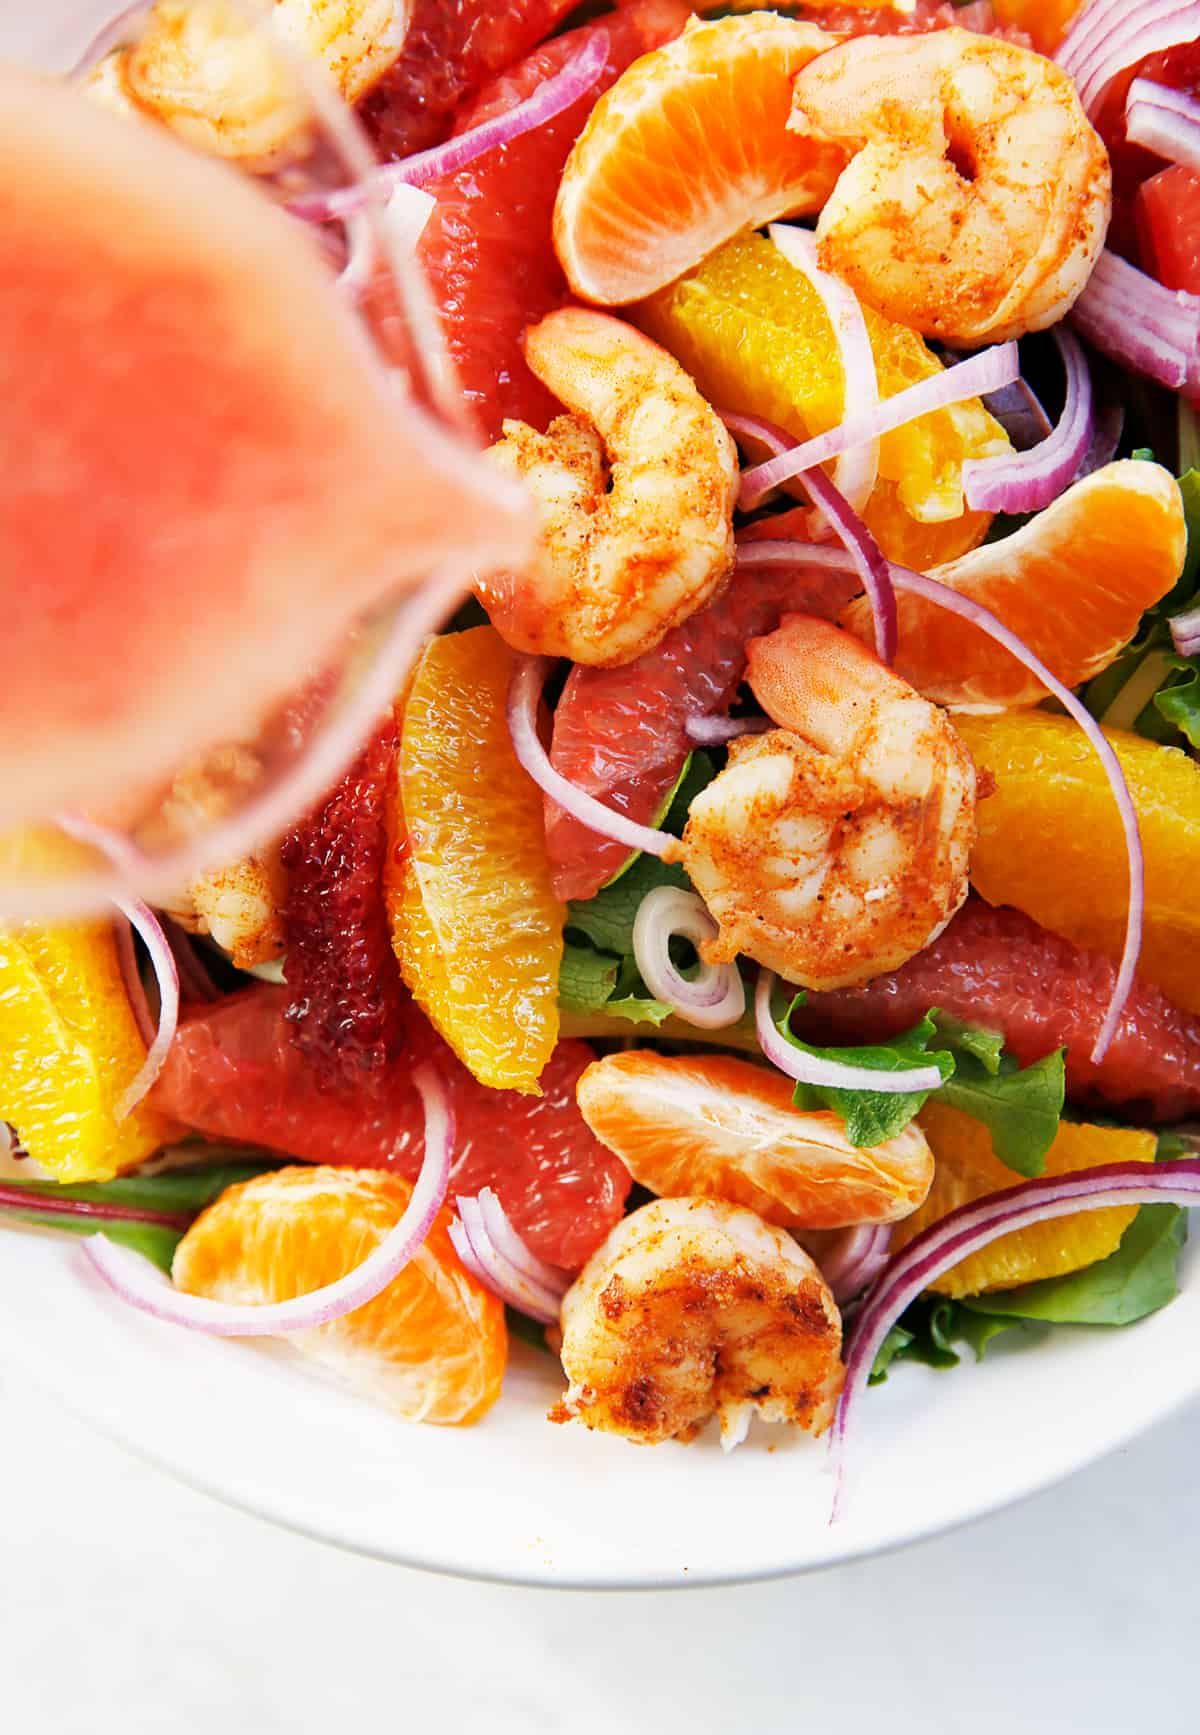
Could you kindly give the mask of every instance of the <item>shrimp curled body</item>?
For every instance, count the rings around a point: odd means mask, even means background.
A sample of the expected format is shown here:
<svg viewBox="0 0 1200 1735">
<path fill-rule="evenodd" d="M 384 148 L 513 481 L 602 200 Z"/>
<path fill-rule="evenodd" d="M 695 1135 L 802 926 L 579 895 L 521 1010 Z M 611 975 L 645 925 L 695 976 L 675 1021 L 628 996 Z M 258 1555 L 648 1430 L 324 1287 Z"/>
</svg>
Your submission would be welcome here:
<svg viewBox="0 0 1200 1735">
<path fill-rule="evenodd" d="M 88 76 L 89 93 L 107 106 L 144 114 L 166 125 L 196 147 L 259 172 L 270 172 L 308 148 L 313 109 L 288 57 L 241 7 L 223 0 L 159 0 L 134 43 L 114 51 Z M 346 102 L 355 103 L 388 71 L 403 49 L 411 14 L 411 0 L 275 0 L 274 24 L 281 41 L 320 63 Z"/>
<path fill-rule="evenodd" d="M 736 449 L 724 426 L 677 362 L 654 342 L 612 315 L 579 307 L 552 312 L 526 334 L 526 359 L 534 372 L 570 411 L 541 435 L 522 421 L 505 421 L 503 437 L 490 451 L 495 463 L 526 482 L 540 509 L 540 539 L 532 566 L 520 574 L 491 575 L 478 587 L 494 624 L 515 649 L 570 657 L 580 663 L 606 667 L 631 662 L 713 597 L 728 579 L 733 559 L 732 511 L 739 478 Z"/>
<path fill-rule="evenodd" d="M 937 937 L 967 896 L 969 856 L 975 837 L 976 776 L 970 756 L 945 714 L 916 693 L 856 640 L 828 623 L 793 615 L 773 634 L 749 644 L 748 679 L 760 703 L 780 729 L 733 743 L 727 767 L 693 800 L 683 842 L 686 869 L 720 926 L 719 938 L 703 949 L 713 962 L 745 953 L 791 982 L 819 990 L 857 985 L 903 964 Z"/>
<path fill-rule="evenodd" d="M 819 1433 L 828 1426 L 842 1382 L 840 1314 L 817 1266 L 790 1236 L 741 1207 L 716 1200 L 692 1197 L 654 1200 L 623 1219 L 594 1254 L 564 1299 L 562 1310 L 562 1362 L 571 1385 L 550 1419 L 571 1420 L 642 1443 L 691 1439 L 715 1413 L 727 1448 L 743 1440 L 753 1415 Z"/>
<path fill-rule="evenodd" d="M 1087 284 L 1105 239 L 1111 208 L 1111 170 L 1105 146 L 1087 119 L 1072 79 L 1047 58 L 1009 42 L 953 28 L 923 36 L 859 38 L 820 55 L 795 80 L 790 128 L 854 151 L 816 225 L 820 262 L 884 315 L 933 337 L 970 344 L 1006 339 L 1049 326 L 1063 317 Z"/>
</svg>

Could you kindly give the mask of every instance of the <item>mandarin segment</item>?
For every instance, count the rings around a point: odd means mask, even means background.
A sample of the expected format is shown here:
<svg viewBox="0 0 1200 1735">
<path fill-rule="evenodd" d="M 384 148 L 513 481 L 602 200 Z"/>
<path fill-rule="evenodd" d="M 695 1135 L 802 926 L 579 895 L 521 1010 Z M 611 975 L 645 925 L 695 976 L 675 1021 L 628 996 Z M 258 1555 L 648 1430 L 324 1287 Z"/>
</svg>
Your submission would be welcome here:
<svg viewBox="0 0 1200 1735">
<path fill-rule="evenodd" d="M 597 103 L 566 164 L 555 205 L 554 238 L 558 257 L 575 294 L 603 305 L 629 304 L 660 289 L 735 234 L 781 216 L 811 213 L 822 206 L 847 159 L 841 151 L 788 131 L 793 79 L 836 39 L 815 27 L 764 11 L 690 24 L 681 37 L 637 61 Z"/>
<path fill-rule="evenodd" d="M 735 238 L 682 279 L 635 309 L 636 320 L 691 372 L 704 395 L 723 410 L 766 418 L 801 440 L 829 431 L 844 418 L 844 378 L 832 329 L 817 292 L 769 239 L 751 232 Z M 890 559 L 922 569 L 972 549 L 987 532 L 990 516 L 964 510 L 962 463 L 1008 452 L 1009 443 L 1002 429 L 977 399 L 923 416 L 880 440 L 880 480 L 863 515 Z M 942 371 L 939 364 L 919 335 L 863 308 L 883 399 Z"/>
<path fill-rule="evenodd" d="M 778 1073 L 728 1055 L 714 1054 L 669 1057 L 631 1050 L 596 1061 L 580 1078 L 577 1094 L 582 1114 L 597 1137 L 620 1157 L 636 1181 L 662 1197 L 703 1196 L 746 1206 L 767 1222 L 786 1227 L 829 1229 L 867 1222 L 893 1222 L 913 1212 L 925 1198 L 933 1178 L 933 1160 L 924 1136 L 913 1125 L 874 1150 L 857 1149 L 847 1141 L 843 1120 L 831 1111 L 802 1112 L 792 1104 L 793 1084 Z"/>
<path fill-rule="evenodd" d="M 516 759 L 506 723 L 506 699 L 515 657 L 490 625 L 434 639 L 419 662 L 402 710 L 398 789 L 393 796 L 392 837 L 402 841 L 388 853 L 388 897 L 393 943 L 405 981 L 431 1021 L 476 1077 L 486 1085 L 534 1093 L 558 1036 L 557 986 L 565 911 L 553 892 L 543 833 L 541 795 Z"/>
<path fill-rule="evenodd" d="M 503 1307 L 460 1263 L 449 1239 L 450 1212 L 443 1208 L 414 1258 L 383 1292 L 366 1305 L 312 1330 L 290 1333 L 286 1341 L 336 1373 L 342 1381 L 411 1421 L 457 1426 L 478 1420 L 498 1398 L 506 1360 L 507 1338 Z M 411 1182 L 379 1172 L 326 1167 L 282 1169 L 230 1188 L 190 1228 L 175 1253 L 172 1276 L 179 1290 L 223 1302 L 257 1305 L 289 1300 L 339 1280 L 369 1256 L 398 1222 L 411 1198 Z"/>
<path fill-rule="evenodd" d="M 930 576 L 995 613 L 1069 687 L 1084 683 L 1107 668 L 1135 634 L 1142 614 L 1169 592 L 1179 578 L 1188 546 L 1181 492 L 1173 477 L 1158 464 L 1128 459 L 1111 464 L 1081 480 L 1014 534 L 931 570 Z M 952 709 L 983 712 L 1041 703 L 1048 691 L 1023 664 L 969 621 L 903 589 L 898 593 L 898 646 L 894 666 L 920 693 Z M 843 625 L 870 644 L 874 641 L 869 607 L 855 600 L 843 615 Z"/>
<path fill-rule="evenodd" d="M 1137 1213 L 1137 1205 L 1080 1212 L 1005 1235 L 951 1268 L 930 1286 L 955 1299 L 1077 1271 L 1112 1254 Z M 933 1186 L 923 1207 L 894 1231 L 893 1250 L 899 1250 L 927 1227 L 960 1206 L 1019 1184 L 1019 1177 L 994 1158 L 989 1131 L 981 1123 L 955 1109 L 931 1100 L 918 1117 L 935 1155 L 936 1171 Z M 1063 1122 L 1045 1159 L 1045 1175 L 1060 1176 L 1101 1165 L 1155 1161 L 1156 1139 L 1150 1132 Z"/>
<path fill-rule="evenodd" d="M 960 717 L 955 722 L 979 768 L 996 778 L 996 794 L 978 806 L 979 833 L 970 868 L 974 885 L 990 903 L 1015 905 L 1049 929 L 1115 960 L 1122 954 L 1128 898 L 1128 868 L 1122 826 L 1104 770 L 1080 729 L 1070 719 L 1038 711 L 991 717 Z M 1146 871 L 1145 916 L 1139 974 L 1188 1011 L 1200 1013 L 1200 914 L 1194 892 L 1200 880 L 1200 765 L 1186 753 L 1121 731 L 1105 731 L 1126 776 L 1138 814 Z"/>
</svg>

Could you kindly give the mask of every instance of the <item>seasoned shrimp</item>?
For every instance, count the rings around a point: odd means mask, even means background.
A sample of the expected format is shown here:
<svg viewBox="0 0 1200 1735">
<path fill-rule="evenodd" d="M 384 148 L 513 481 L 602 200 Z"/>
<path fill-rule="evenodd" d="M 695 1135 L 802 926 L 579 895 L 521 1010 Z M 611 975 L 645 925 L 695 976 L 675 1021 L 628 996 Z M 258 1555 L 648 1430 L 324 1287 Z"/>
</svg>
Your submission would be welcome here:
<svg viewBox="0 0 1200 1735">
<path fill-rule="evenodd" d="M 269 846 L 241 860 L 206 871 L 163 906 L 189 931 L 207 935 L 244 970 L 280 959 L 285 949 L 284 905 L 288 879 L 276 846 Z M 138 841 L 153 847 L 178 842 L 227 815 L 261 779 L 262 767 L 256 755 L 242 746 L 228 746 L 179 772 L 153 821 L 143 827 Z"/>
<path fill-rule="evenodd" d="M 816 225 L 820 261 L 880 312 L 929 336 L 971 344 L 1014 337 L 1059 321 L 1084 289 L 1102 248 L 1111 210 L 1111 171 L 1106 148 L 1086 117 L 1072 79 L 1045 57 L 1011 43 L 953 28 L 922 36 L 858 38 L 817 57 L 796 79 L 790 128 L 857 152 L 841 176 Z"/>
<path fill-rule="evenodd" d="M 828 1426 L 842 1384 L 841 1321 L 835 1302 L 815 1263 L 784 1230 L 768 1225 L 747 1209 L 710 1198 L 657 1199 L 624 1217 L 589 1261 L 562 1303 L 562 1359 L 570 1389 L 550 1413 L 551 1421 L 580 1420 L 590 1427 L 643 1443 L 691 1439 L 715 1413 L 727 1449 L 741 1442 L 755 1412 L 766 1422 L 787 1422 L 817 1434 Z"/>
<path fill-rule="evenodd" d="M 663 349 L 617 318 L 584 308 L 568 308 L 550 314 L 526 334 L 526 359 L 534 372 L 572 413 L 555 419 L 545 435 L 518 421 L 507 421 L 491 456 L 506 471 L 524 479 L 540 507 L 541 529 L 533 566 L 519 574 L 493 575 L 480 583 L 480 594 L 500 633 L 517 649 L 567 656 L 580 663 L 606 667 L 631 662 L 713 597 L 728 579 L 733 559 L 732 512 L 738 484 L 737 450 L 723 425 L 681 366 Z"/>
<path fill-rule="evenodd" d="M 288 59 L 232 0 L 160 0 L 134 43 L 111 54 L 88 77 L 89 92 L 109 106 L 137 110 L 167 125 L 201 149 L 265 172 L 277 167 L 297 148 L 306 148 L 312 106 Z M 403 47 L 411 12 L 411 0 L 275 0 L 277 34 L 323 66 L 347 101 L 356 102 L 394 63 Z"/>
<path fill-rule="evenodd" d="M 775 632 L 748 645 L 748 680 L 778 730 L 733 742 L 727 767 L 693 800 L 683 840 L 685 867 L 720 927 L 718 938 L 700 948 L 714 962 L 745 953 L 797 985 L 823 990 L 859 984 L 903 964 L 936 938 L 967 896 L 969 855 L 975 838 L 976 777 L 971 757 L 944 713 L 922 698 L 855 639 L 825 621 L 793 615 Z"/>
</svg>

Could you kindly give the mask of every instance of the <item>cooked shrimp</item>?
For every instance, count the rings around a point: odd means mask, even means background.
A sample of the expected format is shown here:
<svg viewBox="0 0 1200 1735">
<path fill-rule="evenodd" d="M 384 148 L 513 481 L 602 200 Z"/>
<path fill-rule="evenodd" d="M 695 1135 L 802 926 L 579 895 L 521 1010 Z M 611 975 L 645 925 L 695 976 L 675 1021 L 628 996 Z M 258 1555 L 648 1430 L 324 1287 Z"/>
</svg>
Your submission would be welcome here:
<svg viewBox="0 0 1200 1735">
<path fill-rule="evenodd" d="M 792 982 L 817 990 L 856 985 L 903 964 L 937 936 L 967 897 L 969 854 L 975 838 L 976 777 L 970 756 L 944 713 L 922 698 L 855 639 L 827 622 L 793 615 L 775 632 L 748 645 L 748 679 L 760 703 L 780 729 L 733 743 L 727 767 L 693 800 L 683 840 L 685 867 L 720 927 L 718 938 L 700 948 L 715 962 L 745 953 Z"/>
<path fill-rule="evenodd" d="M 89 77 L 90 93 L 111 106 L 133 108 L 163 123 L 201 149 L 263 171 L 271 170 L 307 144 L 312 105 L 289 60 L 232 0 L 159 0 L 135 42 L 109 56 Z M 356 102 L 394 63 L 403 47 L 411 12 L 411 0 L 275 0 L 277 34 L 320 63 L 348 102 Z"/>
<path fill-rule="evenodd" d="M 562 1355 L 570 1389 L 549 1416 L 559 1422 L 574 1419 L 640 1443 L 691 1439 L 711 1416 L 717 1415 L 726 1448 L 742 1441 L 755 1411 L 766 1422 L 787 1422 L 817 1434 L 828 1426 L 842 1382 L 840 1314 L 816 1265 L 789 1235 L 739 1206 L 704 1198 L 657 1199 L 624 1217 L 592 1257 L 562 1302 Z"/>
<path fill-rule="evenodd" d="M 163 906 L 189 931 L 209 935 L 240 969 L 248 969 L 280 959 L 285 949 L 284 904 L 288 880 L 276 846 L 269 846 L 244 859 L 206 871 Z M 153 848 L 180 841 L 227 815 L 262 778 L 262 766 L 255 754 L 243 747 L 230 745 L 179 772 L 153 821 L 142 827 L 138 841 Z"/>
<path fill-rule="evenodd" d="M 491 454 L 503 469 L 524 479 L 541 509 L 540 539 L 533 566 L 521 574 L 490 576 L 479 587 L 494 623 L 511 645 L 523 650 L 563 655 L 585 664 L 608 666 L 631 662 L 713 597 L 726 581 L 733 564 L 732 511 L 738 483 L 737 451 L 723 425 L 681 366 L 663 349 L 617 318 L 582 307 L 553 312 L 526 334 L 526 359 L 534 372 L 572 413 L 553 420 L 546 435 L 511 419 Z"/>
<path fill-rule="evenodd" d="M 795 81 L 791 128 L 857 151 L 817 221 L 820 262 L 883 314 L 931 336 L 971 344 L 1014 337 L 1058 322 L 1086 286 L 1105 239 L 1111 208 L 1111 170 L 1105 146 L 1087 119 L 1072 79 L 1047 58 L 1012 43 L 954 28 L 921 36 L 860 38 L 821 54 Z"/>
</svg>

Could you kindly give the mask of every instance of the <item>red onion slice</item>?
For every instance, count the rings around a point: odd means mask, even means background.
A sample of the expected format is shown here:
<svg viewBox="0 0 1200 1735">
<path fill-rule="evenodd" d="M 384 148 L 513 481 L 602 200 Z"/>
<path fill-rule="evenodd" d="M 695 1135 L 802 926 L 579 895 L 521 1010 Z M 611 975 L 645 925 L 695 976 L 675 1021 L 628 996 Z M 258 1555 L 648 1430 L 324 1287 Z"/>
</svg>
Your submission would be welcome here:
<svg viewBox="0 0 1200 1735">
<path fill-rule="evenodd" d="M 820 468 L 815 467 L 798 474 L 797 478 L 847 551 L 871 603 L 877 652 L 883 662 L 890 662 L 895 654 L 897 623 L 896 603 L 888 564 L 871 531 Z M 730 432 L 756 438 L 781 455 L 798 449 L 782 429 L 760 418 L 747 418 L 718 412 Z"/>
<path fill-rule="evenodd" d="M 1195 382 L 1200 364 L 1200 297 L 1168 289 L 1107 249 L 1101 255 L 1087 285 L 1070 312 L 1071 324 L 1096 348 L 1120 364 L 1176 391 Z"/>
<path fill-rule="evenodd" d="M 462 1263 L 488 1289 L 505 1304 L 545 1325 L 557 1322 L 562 1298 L 570 1284 L 566 1274 L 544 1264 L 524 1247 L 491 1189 L 483 1189 L 478 1197 L 458 1197 L 455 1201 L 457 1215 L 450 1225 L 449 1235 Z M 515 1245 L 520 1257 L 510 1257 Z M 485 1207 L 484 1194 L 489 1196 Z"/>
<path fill-rule="evenodd" d="M 1129 142 L 1140 146 L 1171 162 L 1200 171 L 1200 101 L 1143 78 L 1137 78 L 1131 84 L 1126 107 L 1126 136 Z"/>
<path fill-rule="evenodd" d="M 743 473 L 739 504 L 747 511 L 756 506 L 772 489 L 866 441 L 877 439 L 924 415 L 997 390 L 1013 382 L 1020 373 L 1018 346 L 1014 341 L 983 350 L 961 362 L 886 399 L 870 412 L 852 415 L 828 433 L 790 447 L 788 451 Z"/>
<path fill-rule="evenodd" d="M 114 1118 L 119 1125 L 145 1099 L 162 1070 L 179 1022 L 180 980 L 175 958 L 162 925 L 153 911 L 141 900 L 118 898 L 113 901 L 125 922 L 136 932 L 146 946 L 155 975 L 159 996 L 159 1018 L 151 1039 L 146 1036 L 148 1009 L 130 942 L 121 963 L 132 1010 L 149 1048 L 144 1063 L 114 1106 Z M 58 822 L 63 832 L 98 849 L 119 866 L 125 847 L 122 838 L 83 818 L 63 814 Z"/>
<path fill-rule="evenodd" d="M 819 1236 L 807 1236 L 802 1230 L 795 1233 L 815 1260 L 836 1301 L 843 1308 L 863 1294 L 887 1266 L 892 1232 L 891 1224 L 864 1224 Z"/>
<path fill-rule="evenodd" d="M 1134 984 L 1141 948 L 1145 894 L 1144 858 L 1136 809 L 1117 756 L 1102 730 L 1085 706 L 1014 633 L 984 606 L 925 575 L 892 564 L 891 577 L 896 589 L 910 591 L 972 623 L 1013 655 L 1054 695 L 1086 734 L 1105 771 L 1120 814 L 1128 858 L 1130 889 L 1126 931 L 1121 961 L 1105 1018 L 1091 1054 L 1098 1065 L 1110 1047 Z M 845 551 L 823 545 L 767 540 L 740 544 L 737 557 L 738 566 L 800 563 L 842 571 L 852 570 Z"/>
<path fill-rule="evenodd" d="M 1189 657 L 1200 655 L 1200 607 L 1172 618 L 1169 623 L 1175 648 L 1180 656 Z"/>
<path fill-rule="evenodd" d="M 1148 56 L 1195 41 L 1200 32 L 1200 3 L 1196 0 L 1139 0 L 1131 7 L 1127 1 L 1120 8 L 1105 7 L 1105 15 L 1086 43 L 1071 50 L 1071 72 L 1077 84 L 1082 105 L 1090 118 L 1095 118 L 1113 81 Z"/>
<path fill-rule="evenodd" d="M 859 1314 L 847 1352 L 845 1381 L 834 1420 L 833 1447 L 839 1454 L 844 1450 L 850 1423 L 865 1390 L 881 1345 L 900 1315 L 932 1283 L 961 1260 L 977 1252 L 1005 1234 L 1082 1211 L 1122 1205 L 1172 1202 L 1187 1206 L 1200 1205 L 1200 1159 L 1187 1158 L 1160 1165 L 1125 1163 L 1097 1167 L 1065 1176 L 1041 1177 L 960 1207 L 923 1231 L 889 1263 L 870 1291 Z M 839 1466 L 839 1500 L 835 1500 L 835 1517 L 843 1491 L 844 1461 Z"/>
<path fill-rule="evenodd" d="M 769 718 L 752 717 L 748 718 L 733 718 L 718 716 L 689 717 L 685 723 L 685 733 L 694 744 L 701 746 L 722 746 L 745 735 L 765 733 L 773 726 Z"/>
<path fill-rule="evenodd" d="M 852 406 L 863 415 L 877 409 L 880 401 L 877 370 L 861 303 L 851 287 L 820 267 L 815 235 L 810 231 L 774 222 L 767 232 L 789 263 L 805 277 L 819 298 L 835 335 L 843 377 L 842 415 L 845 420 Z M 878 481 L 879 443 L 875 438 L 840 454 L 832 480 L 853 511 L 862 512 Z"/>
<path fill-rule="evenodd" d="M 140 18 L 153 10 L 155 0 L 135 0 L 135 3 L 123 7 L 95 33 L 78 59 L 65 76 L 71 82 L 85 78 L 99 62 L 107 57 L 109 53 L 133 40 L 132 27 Z"/>
<path fill-rule="evenodd" d="M 160 1320 L 217 1336 L 269 1336 L 314 1329 L 360 1308 L 382 1293 L 414 1257 L 429 1233 L 447 1192 L 451 1164 L 452 1124 L 448 1095 L 433 1066 L 425 1065 L 413 1071 L 412 1080 L 421 1096 L 425 1114 L 424 1157 L 410 1200 L 397 1224 L 367 1258 L 345 1276 L 311 1293 L 273 1304 L 231 1304 L 179 1292 L 138 1253 L 116 1246 L 101 1233 L 85 1242 L 85 1251 L 103 1280 L 126 1302 Z"/>
<path fill-rule="evenodd" d="M 169 916 L 159 916 L 175 960 L 180 980 L 182 1000 L 187 1001 L 211 1003 L 220 998 L 221 993 L 193 946 L 190 935 Z"/>
<path fill-rule="evenodd" d="M 771 998 L 777 978 L 774 972 L 763 969 L 759 973 L 755 998 L 756 1031 L 764 1056 L 785 1075 L 806 1084 L 828 1088 L 877 1091 L 888 1095 L 936 1091 L 944 1082 L 937 1066 L 918 1067 L 900 1072 L 889 1072 L 836 1061 L 804 1052 L 792 1044 L 779 1032 L 771 1013 Z"/>
<path fill-rule="evenodd" d="M 539 701 L 554 660 L 544 657 L 518 656 L 508 695 L 507 716 L 509 732 L 519 762 L 538 787 L 582 825 L 635 851 L 645 852 L 667 861 L 679 860 L 682 854 L 678 839 L 663 831 L 645 827 L 612 810 L 577 787 L 554 768 L 539 737 L 537 722 Z"/>
<path fill-rule="evenodd" d="M 643 981 L 654 998 L 670 1006 L 679 1017 L 698 1028 L 719 1029 L 736 1023 L 745 1013 L 745 986 L 735 963 L 714 965 L 701 960 L 696 976 L 689 980 L 678 970 L 669 955 L 669 940 L 678 934 L 692 942 L 698 950 L 704 942 L 717 938 L 719 928 L 700 896 L 677 887 L 661 886 L 644 895 L 635 917 L 632 936 L 634 958 Z"/>
<path fill-rule="evenodd" d="M 980 460 L 968 460 L 962 467 L 964 494 L 968 507 L 981 512 L 1023 514 L 1043 510 L 1072 483 L 1087 455 L 1093 435 L 1093 390 L 1090 372 L 1082 346 L 1070 332 L 1060 326 L 1053 334 L 1066 370 L 1066 393 L 1061 420 L 1045 440 L 1026 451 Z"/>
<path fill-rule="evenodd" d="M 507 111 L 438 145 L 393 163 L 384 164 L 357 185 L 298 199 L 289 206 L 295 215 L 318 222 L 347 217 L 374 198 L 385 196 L 400 185 L 420 187 L 458 171 L 492 149 L 502 148 L 560 115 L 594 87 L 607 66 L 610 42 L 607 30 L 596 29 L 559 71 L 539 84 L 533 94 Z"/>
<path fill-rule="evenodd" d="M 984 406 L 1004 428 L 1015 448 L 1020 452 L 1037 445 L 1052 432 L 1052 425 L 1035 393 L 1022 375 L 1011 385 L 989 394 L 983 400 Z"/>
<path fill-rule="evenodd" d="M 129 921 L 122 915 L 118 915 L 113 924 L 114 938 L 123 984 L 141 1039 L 148 1049 L 154 1041 L 157 1029 L 157 1021 L 152 1014 L 138 962 L 133 929 Z"/>
</svg>

